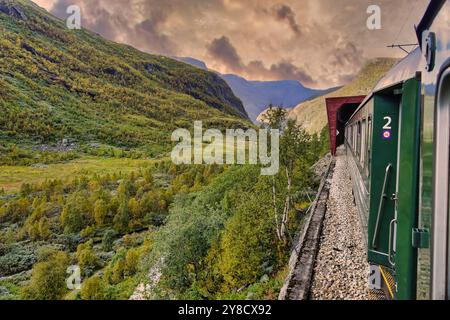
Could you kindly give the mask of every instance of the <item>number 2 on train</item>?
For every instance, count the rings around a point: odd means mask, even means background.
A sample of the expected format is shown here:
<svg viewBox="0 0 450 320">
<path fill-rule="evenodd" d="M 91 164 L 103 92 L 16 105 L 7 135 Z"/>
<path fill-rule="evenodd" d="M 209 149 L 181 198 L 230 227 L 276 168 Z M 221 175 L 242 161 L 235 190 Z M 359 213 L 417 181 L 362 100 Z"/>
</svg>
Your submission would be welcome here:
<svg viewBox="0 0 450 320">
<path fill-rule="evenodd" d="M 391 124 L 392 122 L 392 118 L 388 116 L 387 116 L 383 118 L 386 122 L 386 123 L 383 128 L 383 130 L 392 130 Z"/>
</svg>

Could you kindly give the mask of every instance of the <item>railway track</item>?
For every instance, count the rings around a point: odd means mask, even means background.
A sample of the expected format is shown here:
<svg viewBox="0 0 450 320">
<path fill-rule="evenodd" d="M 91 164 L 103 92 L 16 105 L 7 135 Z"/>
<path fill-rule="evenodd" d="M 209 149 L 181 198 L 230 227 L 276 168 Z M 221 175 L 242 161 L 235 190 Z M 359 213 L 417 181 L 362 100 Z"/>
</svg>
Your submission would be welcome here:
<svg viewBox="0 0 450 320">
<path fill-rule="evenodd" d="M 279 300 L 306 300 L 310 297 L 311 285 L 314 271 L 315 261 L 319 248 L 321 234 L 323 222 L 326 211 L 330 187 L 330 179 L 334 173 L 335 160 L 332 159 L 321 182 L 316 198 L 311 207 L 307 216 L 301 232 L 297 240 L 289 262 L 289 267 L 290 271 L 285 283 L 280 292 Z"/>
<path fill-rule="evenodd" d="M 280 293 L 279 299 L 284 300 L 333 299 L 367 299 L 367 279 L 368 269 L 365 240 L 358 213 L 353 204 L 350 179 L 344 150 L 340 149 L 336 158 L 332 160 L 321 183 L 317 196 L 306 219 L 291 256 L 290 263 L 290 271 L 283 288 Z"/>
</svg>

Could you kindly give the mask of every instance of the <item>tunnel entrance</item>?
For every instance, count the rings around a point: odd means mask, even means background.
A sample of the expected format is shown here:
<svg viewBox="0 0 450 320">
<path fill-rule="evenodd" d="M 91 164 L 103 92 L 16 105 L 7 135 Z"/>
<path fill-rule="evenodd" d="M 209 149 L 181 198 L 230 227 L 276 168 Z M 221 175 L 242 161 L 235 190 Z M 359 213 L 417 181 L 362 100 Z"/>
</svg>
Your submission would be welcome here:
<svg viewBox="0 0 450 320">
<path fill-rule="evenodd" d="M 336 147 L 338 147 L 343 144 L 344 144 L 345 140 L 345 125 L 356 110 L 358 108 L 359 104 L 345 104 L 337 111 L 336 142 Z"/>
<path fill-rule="evenodd" d="M 345 125 L 351 116 L 356 110 L 366 97 L 364 96 L 349 96 L 345 97 L 326 98 L 326 102 L 329 129 L 330 148 L 332 155 L 336 155 L 336 150 L 338 146 L 344 143 L 345 139 Z"/>
</svg>

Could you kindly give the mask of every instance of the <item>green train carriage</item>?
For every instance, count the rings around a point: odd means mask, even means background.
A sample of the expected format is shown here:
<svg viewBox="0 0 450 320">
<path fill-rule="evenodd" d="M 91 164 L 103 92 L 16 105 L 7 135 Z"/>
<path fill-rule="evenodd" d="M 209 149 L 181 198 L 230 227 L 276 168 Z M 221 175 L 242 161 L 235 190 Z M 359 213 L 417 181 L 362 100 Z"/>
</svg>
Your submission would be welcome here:
<svg viewBox="0 0 450 320">
<path fill-rule="evenodd" d="M 450 297 L 450 273 L 448 264 L 450 259 L 449 213 L 450 95 L 450 1 L 433 0 L 416 30 L 420 46 L 401 61 L 381 79 L 373 91 L 357 109 L 345 125 L 345 142 L 349 166 L 351 173 L 355 200 L 366 232 L 368 259 L 371 266 L 369 281 L 374 295 L 390 299 L 446 299 Z"/>
</svg>

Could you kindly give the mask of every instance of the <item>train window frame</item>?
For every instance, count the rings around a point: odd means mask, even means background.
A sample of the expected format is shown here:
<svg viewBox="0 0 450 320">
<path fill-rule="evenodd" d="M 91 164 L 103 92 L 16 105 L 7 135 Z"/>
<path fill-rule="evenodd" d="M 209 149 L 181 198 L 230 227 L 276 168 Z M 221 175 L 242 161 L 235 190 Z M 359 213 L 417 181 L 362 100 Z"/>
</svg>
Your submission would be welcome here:
<svg viewBox="0 0 450 320">
<path fill-rule="evenodd" d="M 352 126 L 352 150 L 355 155 L 356 136 L 355 123 Z"/>
<path fill-rule="evenodd" d="M 351 127 L 351 141 L 352 151 L 354 154 L 354 147 L 355 135 L 354 124 L 352 124 Z"/>
<path fill-rule="evenodd" d="M 357 134 L 356 149 L 356 153 L 357 155 L 359 160 L 361 160 L 361 121 L 358 121 L 357 124 Z"/>
<path fill-rule="evenodd" d="M 372 139 L 372 125 L 373 127 L 372 121 L 372 117 L 370 114 L 368 117 L 368 122 L 367 139 L 367 146 L 366 161 L 366 168 L 365 166 L 367 176 L 370 178 L 370 176 L 371 170 L 370 172 L 371 159 Z"/>
<path fill-rule="evenodd" d="M 356 153 L 356 147 L 357 135 L 356 124 L 357 123 L 353 124 L 353 151 L 355 155 Z"/>
<path fill-rule="evenodd" d="M 450 233 L 449 229 L 450 213 L 449 202 L 450 192 L 449 188 L 450 172 L 450 99 L 450 68 L 448 68 L 439 76 L 439 81 L 436 99 L 434 150 L 434 159 L 433 170 L 434 174 L 433 183 L 433 221 L 432 232 L 433 236 L 432 245 L 432 299 L 444 299 L 449 297 L 450 293 L 450 271 L 448 259 L 450 259 Z M 440 146 L 448 146 L 444 149 Z"/>
<path fill-rule="evenodd" d="M 352 144 L 353 136 L 353 132 L 352 125 L 349 125 L 349 144 L 352 151 L 353 146 Z"/>
<path fill-rule="evenodd" d="M 365 118 L 364 117 L 361 121 L 361 150 L 360 161 L 362 168 L 365 168 L 366 153 L 367 141 L 367 126 L 366 128 L 367 123 Z"/>
</svg>

